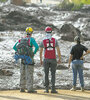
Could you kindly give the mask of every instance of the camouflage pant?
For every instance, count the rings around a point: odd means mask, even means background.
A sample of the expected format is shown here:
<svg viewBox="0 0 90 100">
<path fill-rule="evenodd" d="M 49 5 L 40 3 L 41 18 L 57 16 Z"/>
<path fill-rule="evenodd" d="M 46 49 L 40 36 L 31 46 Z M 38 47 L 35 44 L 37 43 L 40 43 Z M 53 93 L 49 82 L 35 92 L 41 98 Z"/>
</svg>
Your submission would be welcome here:
<svg viewBox="0 0 90 100">
<path fill-rule="evenodd" d="M 25 87 L 28 91 L 32 91 L 33 89 L 33 78 L 34 66 L 32 65 L 25 65 L 21 63 L 20 72 L 20 87 L 25 89 Z"/>
</svg>

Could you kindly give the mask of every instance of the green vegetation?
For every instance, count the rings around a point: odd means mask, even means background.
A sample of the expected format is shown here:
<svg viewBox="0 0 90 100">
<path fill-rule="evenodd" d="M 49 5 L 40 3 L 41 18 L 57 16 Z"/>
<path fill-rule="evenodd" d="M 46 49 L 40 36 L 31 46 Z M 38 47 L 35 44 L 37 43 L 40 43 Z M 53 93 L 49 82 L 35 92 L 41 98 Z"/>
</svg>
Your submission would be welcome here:
<svg viewBox="0 0 90 100">
<path fill-rule="evenodd" d="M 81 3 L 90 5 L 90 0 L 71 0 L 73 3 L 77 4 L 81 4 Z M 70 1 L 70 0 L 69 0 L 69 1 Z"/>
<path fill-rule="evenodd" d="M 72 11 L 79 10 L 83 7 L 83 3 L 79 3 L 81 4 L 74 4 L 73 8 L 71 9 Z"/>
<path fill-rule="evenodd" d="M 72 0 L 65 0 L 63 2 L 58 5 L 62 10 L 72 10 L 70 11 L 80 10 L 83 6 L 84 5 L 81 1 L 83 0 L 73 0 L 71 1 L 73 2 L 69 2 Z"/>
<path fill-rule="evenodd" d="M 0 2 L 6 2 L 8 0 L 0 0 Z"/>
</svg>

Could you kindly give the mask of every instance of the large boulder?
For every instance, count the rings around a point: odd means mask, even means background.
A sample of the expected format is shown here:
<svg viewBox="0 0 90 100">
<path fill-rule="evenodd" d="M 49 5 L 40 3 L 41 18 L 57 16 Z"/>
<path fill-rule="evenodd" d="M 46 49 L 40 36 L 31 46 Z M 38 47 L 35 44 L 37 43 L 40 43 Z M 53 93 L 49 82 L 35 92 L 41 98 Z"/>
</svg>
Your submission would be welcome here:
<svg viewBox="0 0 90 100">
<path fill-rule="evenodd" d="M 23 31 L 27 28 L 26 27 L 32 26 L 31 27 L 35 30 L 44 30 L 46 26 L 49 26 L 53 28 L 54 30 L 59 31 L 59 29 L 57 28 L 52 24 L 47 23 L 46 21 L 42 21 L 42 19 L 40 19 L 36 16 L 35 15 L 31 15 L 30 13 L 26 11 L 27 12 L 24 12 L 20 10 L 16 10 L 12 11 L 7 13 L 9 14 L 5 14 L 2 18 L 4 20 L 1 24 L 0 22 L 0 26 L 1 30 L 0 28 L 1 31 L 8 30 L 16 30 L 20 31 L 18 30 Z M 4 26 L 5 24 L 5 28 Z"/>
<path fill-rule="evenodd" d="M 86 26 L 82 31 L 82 35 L 84 40 L 86 41 L 90 41 L 90 20 L 89 18 L 87 25 Z"/>
<path fill-rule="evenodd" d="M 0 69 L 0 75 L 7 76 L 12 76 L 13 74 L 14 73 L 6 69 Z"/>
<path fill-rule="evenodd" d="M 6 28 L 4 24 L 2 23 L 0 23 L 0 31 L 2 31 L 6 30 Z"/>
<path fill-rule="evenodd" d="M 80 32 L 81 33 L 79 29 L 75 28 L 72 24 L 64 24 L 61 28 L 60 30 L 62 35 L 61 38 L 62 40 L 69 41 L 73 41 L 75 36 L 78 36 L 76 35 L 81 36 Z"/>
</svg>

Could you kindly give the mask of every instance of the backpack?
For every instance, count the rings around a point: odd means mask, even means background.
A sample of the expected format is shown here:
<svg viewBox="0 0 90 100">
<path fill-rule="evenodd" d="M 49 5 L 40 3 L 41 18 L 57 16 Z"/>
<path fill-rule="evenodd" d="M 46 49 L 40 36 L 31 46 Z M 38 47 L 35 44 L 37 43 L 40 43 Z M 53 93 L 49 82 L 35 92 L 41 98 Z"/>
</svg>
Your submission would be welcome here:
<svg viewBox="0 0 90 100">
<path fill-rule="evenodd" d="M 55 48 L 55 39 L 53 38 L 50 39 L 52 40 L 47 39 L 43 40 L 43 44 L 45 49 L 44 58 L 49 59 L 56 59 Z"/>
<path fill-rule="evenodd" d="M 45 46 L 45 49 L 50 48 L 56 48 L 52 46 L 49 39 L 48 38 L 49 42 L 49 44 L 46 48 Z"/>
<path fill-rule="evenodd" d="M 26 38 L 24 38 L 19 41 L 21 42 L 17 44 L 17 47 L 16 45 L 18 55 L 23 55 L 30 56 L 32 58 L 34 54 L 33 53 L 31 49 L 29 48 L 33 46 L 30 46 L 30 42 L 29 44 L 30 39 Z"/>
</svg>

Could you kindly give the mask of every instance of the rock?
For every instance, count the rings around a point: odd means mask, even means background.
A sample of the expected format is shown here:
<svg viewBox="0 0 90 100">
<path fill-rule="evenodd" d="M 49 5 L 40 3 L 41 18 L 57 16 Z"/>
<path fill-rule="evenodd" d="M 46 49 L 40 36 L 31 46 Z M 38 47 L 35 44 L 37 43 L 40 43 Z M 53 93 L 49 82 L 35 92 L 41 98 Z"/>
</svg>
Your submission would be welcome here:
<svg viewBox="0 0 90 100">
<path fill-rule="evenodd" d="M 12 76 L 13 74 L 14 73 L 10 71 L 5 69 L 0 69 L 0 75 L 7 76 Z"/>
<path fill-rule="evenodd" d="M 2 38 L 0 38 L 0 42 L 4 41 L 4 39 Z"/>
<path fill-rule="evenodd" d="M 82 13 L 83 11 L 88 12 L 90 12 L 90 5 L 84 5 L 82 9 L 81 8 Z"/>
<path fill-rule="evenodd" d="M 90 77 L 90 74 L 86 73 L 85 72 L 84 77 Z"/>
<path fill-rule="evenodd" d="M 80 18 L 86 18 L 87 15 L 86 15 L 82 13 L 77 13 L 79 14 L 73 14 L 70 18 L 69 20 L 71 21 L 75 21 L 74 22 L 78 20 Z"/>
<path fill-rule="evenodd" d="M 90 25 L 88 20 L 88 23 L 84 29 L 82 31 L 82 35 L 84 40 L 86 41 L 90 41 Z"/>
<path fill-rule="evenodd" d="M 54 30 L 59 31 L 59 29 L 57 28 L 52 24 L 47 23 L 46 21 L 42 21 L 42 19 L 38 19 L 38 17 L 34 15 L 34 16 L 27 12 L 28 11 L 25 12 L 20 10 L 17 10 L 9 12 L 6 16 L 5 14 L 2 19 L 3 19 L 2 23 L 0 23 L 0 31 L 9 30 L 16 30 L 20 31 L 18 30 L 23 31 L 27 28 L 26 27 L 30 26 L 35 30 L 44 30 L 46 26 L 49 26 L 53 28 Z M 47 12 L 46 12 L 43 10 L 42 10 L 37 13 L 42 13 L 42 17 L 44 13 L 45 15 Z M 49 13 L 50 12 L 48 12 L 47 16 Z M 38 15 L 41 16 L 41 14 Z"/>
<path fill-rule="evenodd" d="M 0 23 L 0 31 L 3 31 L 7 29 L 3 23 Z"/>
<path fill-rule="evenodd" d="M 66 65 L 60 64 L 57 66 L 57 70 L 64 70 L 69 68 L 65 66 Z"/>
<path fill-rule="evenodd" d="M 37 4 L 33 3 L 32 4 L 31 2 L 30 7 L 39 7 Z"/>
<path fill-rule="evenodd" d="M 60 32 L 61 30 L 61 34 L 63 34 L 61 37 L 61 39 L 67 41 L 72 41 L 70 42 L 74 41 L 74 37 L 78 35 L 79 36 L 81 36 L 80 32 L 81 33 L 79 29 L 75 28 L 72 24 L 65 24 L 61 27 Z"/>
</svg>

